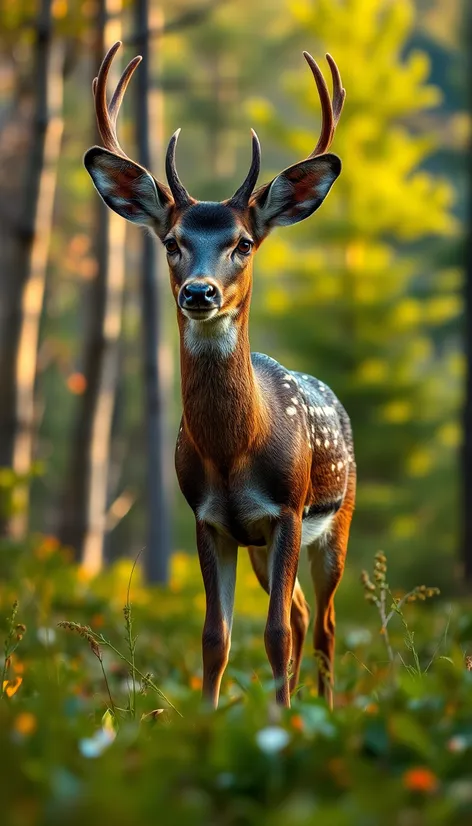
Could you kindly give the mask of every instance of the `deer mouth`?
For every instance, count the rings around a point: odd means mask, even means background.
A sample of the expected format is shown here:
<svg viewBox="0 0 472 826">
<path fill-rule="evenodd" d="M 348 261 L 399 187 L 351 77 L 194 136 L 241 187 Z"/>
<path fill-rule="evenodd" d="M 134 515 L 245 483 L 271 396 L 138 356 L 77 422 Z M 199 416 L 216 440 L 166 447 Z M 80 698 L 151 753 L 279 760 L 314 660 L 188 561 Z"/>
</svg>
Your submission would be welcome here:
<svg viewBox="0 0 472 826">
<path fill-rule="evenodd" d="M 219 312 L 219 307 L 212 307 L 210 308 L 181 308 L 181 310 L 185 316 L 191 320 L 204 322 L 214 318 Z"/>
</svg>

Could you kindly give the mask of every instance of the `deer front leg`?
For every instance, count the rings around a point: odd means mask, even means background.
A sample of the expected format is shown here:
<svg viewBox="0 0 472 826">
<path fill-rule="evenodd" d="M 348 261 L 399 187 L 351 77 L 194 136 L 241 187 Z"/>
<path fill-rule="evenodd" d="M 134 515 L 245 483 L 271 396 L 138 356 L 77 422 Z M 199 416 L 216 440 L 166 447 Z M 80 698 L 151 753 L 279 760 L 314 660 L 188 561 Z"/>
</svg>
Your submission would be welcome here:
<svg viewBox="0 0 472 826">
<path fill-rule="evenodd" d="M 237 543 L 220 535 L 210 526 L 197 520 L 197 547 L 206 596 L 206 613 L 202 637 L 203 671 L 203 697 L 212 707 L 217 708 L 222 677 L 228 661 L 232 626 L 237 558 Z"/>
<path fill-rule="evenodd" d="M 270 595 L 268 617 L 265 632 L 265 646 L 272 669 L 276 687 L 276 700 L 278 704 L 290 707 L 290 692 L 288 670 L 292 649 L 291 612 L 293 594 L 297 572 L 301 538 L 301 519 L 292 511 L 285 509 L 276 523 L 268 549 L 269 559 L 268 571 L 269 575 L 269 591 Z"/>
</svg>

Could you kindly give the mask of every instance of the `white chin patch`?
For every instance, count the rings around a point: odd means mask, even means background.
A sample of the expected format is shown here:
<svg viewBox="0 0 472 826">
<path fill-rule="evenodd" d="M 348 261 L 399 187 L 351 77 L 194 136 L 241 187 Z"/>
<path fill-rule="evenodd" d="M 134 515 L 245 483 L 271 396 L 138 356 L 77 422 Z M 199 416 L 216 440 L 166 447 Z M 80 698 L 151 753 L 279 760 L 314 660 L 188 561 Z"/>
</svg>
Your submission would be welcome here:
<svg viewBox="0 0 472 826">
<path fill-rule="evenodd" d="M 233 313 L 227 313 L 217 316 L 218 310 L 211 316 L 199 320 L 192 318 L 183 310 L 188 319 L 184 332 L 184 345 L 187 351 L 194 357 L 207 356 L 214 358 L 228 358 L 235 350 L 238 332 L 233 320 Z"/>
</svg>

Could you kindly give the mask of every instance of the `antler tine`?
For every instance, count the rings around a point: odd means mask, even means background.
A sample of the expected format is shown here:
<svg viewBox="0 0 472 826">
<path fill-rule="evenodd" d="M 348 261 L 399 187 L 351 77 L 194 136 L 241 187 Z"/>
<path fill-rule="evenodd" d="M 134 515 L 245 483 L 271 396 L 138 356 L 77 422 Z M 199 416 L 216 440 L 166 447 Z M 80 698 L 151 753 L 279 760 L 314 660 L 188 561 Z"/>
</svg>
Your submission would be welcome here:
<svg viewBox="0 0 472 826">
<path fill-rule="evenodd" d="M 341 76 L 338 68 L 332 56 L 328 52 L 325 56 L 330 67 L 333 83 L 333 96 L 332 105 L 334 120 L 334 128 L 336 126 L 343 108 L 346 95 L 346 91 L 342 84 Z"/>
<path fill-rule="evenodd" d="M 259 175 L 261 158 L 261 151 L 259 139 L 255 131 L 251 128 L 252 140 L 252 159 L 250 168 L 246 177 L 243 183 L 228 202 L 228 204 L 236 208 L 243 209 L 247 206 L 250 197 L 253 191 Z"/>
<path fill-rule="evenodd" d="M 169 142 L 166 154 L 165 163 L 166 174 L 169 186 L 173 195 L 175 203 L 178 208 L 183 209 L 191 204 L 193 200 L 180 180 L 177 172 L 175 158 L 175 153 L 177 141 L 181 130 L 179 128 L 172 136 Z"/>
<path fill-rule="evenodd" d="M 342 87 L 340 73 L 334 60 L 328 53 L 326 56 L 330 68 L 333 81 L 333 100 L 332 100 L 327 86 L 322 73 L 318 65 L 311 55 L 307 52 L 303 52 L 305 58 L 311 70 L 316 83 L 320 99 L 322 112 L 322 126 L 320 136 L 314 149 L 308 157 L 313 158 L 327 151 L 333 140 L 335 129 L 343 107 L 345 96 L 345 89 Z"/>
<path fill-rule="evenodd" d="M 114 124 L 116 124 L 116 121 L 122 101 L 128 85 L 133 74 L 137 67 L 142 62 L 142 56 L 138 55 L 131 60 L 126 67 L 121 76 L 114 93 L 109 108 L 109 112 Z"/>
<path fill-rule="evenodd" d="M 94 80 L 92 86 L 95 102 L 97 124 L 104 146 L 108 149 L 124 157 L 128 157 L 121 147 L 116 134 L 116 122 L 120 107 L 127 87 L 132 75 L 142 59 L 139 55 L 132 59 L 122 74 L 113 95 L 110 105 L 108 105 L 106 90 L 109 71 L 115 55 L 122 45 L 121 41 L 117 41 L 109 50 L 103 60 L 97 76 Z"/>
<path fill-rule="evenodd" d="M 303 54 L 311 70 L 316 83 L 321 104 L 322 114 L 322 126 L 320 136 L 315 148 L 308 157 L 311 158 L 316 156 L 325 152 L 330 145 L 332 141 L 334 133 L 334 120 L 331 99 L 327 86 L 321 71 L 318 65 L 314 59 L 308 52 L 304 51 Z"/>
</svg>

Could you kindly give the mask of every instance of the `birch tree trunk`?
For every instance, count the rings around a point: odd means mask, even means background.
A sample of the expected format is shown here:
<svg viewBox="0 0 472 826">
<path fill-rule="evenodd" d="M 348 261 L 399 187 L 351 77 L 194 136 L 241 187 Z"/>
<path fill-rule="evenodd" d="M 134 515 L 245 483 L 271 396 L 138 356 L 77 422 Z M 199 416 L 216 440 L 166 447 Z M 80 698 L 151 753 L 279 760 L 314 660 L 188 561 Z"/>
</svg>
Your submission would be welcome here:
<svg viewBox="0 0 472 826">
<path fill-rule="evenodd" d="M 80 401 L 72 442 L 72 450 L 60 531 L 61 540 L 75 549 L 76 557 L 90 574 L 95 574 L 103 568 L 105 537 L 112 422 L 115 399 L 118 383 L 120 359 L 119 355 L 125 275 L 125 245 L 126 223 L 97 199 L 95 241 L 98 266 L 97 275 L 92 285 L 87 304 L 90 320 L 83 358 L 86 389 Z M 96 49 L 96 71 L 109 46 L 121 37 L 122 0 L 101 0 L 99 10 L 99 31 Z M 110 89 L 118 80 L 118 59 L 115 58 L 110 75 Z"/>
<path fill-rule="evenodd" d="M 166 407 L 172 398 L 170 353 L 163 340 L 162 306 L 163 268 L 159 264 L 159 254 L 154 240 L 147 234 L 142 237 L 143 246 L 141 268 L 143 327 L 143 350 L 146 416 L 147 454 L 148 537 L 145 558 L 145 568 L 148 581 L 152 583 L 166 583 L 169 577 L 170 541 L 170 516 L 171 462 L 166 420 Z M 162 93 L 155 88 L 151 89 L 150 76 L 151 69 L 150 30 L 154 33 L 152 51 L 159 59 L 161 36 L 156 36 L 163 28 L 163 19 L 159 9 L 154 8 L 151 22 L 148 0 L 136 0 L 136 34 L 134 41 L 143 60 L 136 77 L 138 85 L 136 123 L 137 127 L 138 159 L 146 167 L 157 172 L 157 153 L 151 151 L 150 130 L 151 120 L 154 145 L 162 153 L 162 135 L 163 121 Z"/>
<path fill-rule="evenodd" d="M 3 396 L 0 417 L 0 465 L 11 466 L 17 474 L 26 475 L 30 472 L 33 458 L 35 427 L 34 394 L 40 321 L 43 306 L 56 185 L 57 170 L 63 129 L 63 93 L 64 43 L 52 40 L 51 0 L 41 0 L 35 34 L 34 80 L 35 96 L 31 143 L 26 162 L 20 218 L 15 232 L 16 248 L 12 263 L 16 288 L 11 295 L 11 305 L 5 313 L 8 336 L 3 336 L 8 345 L 3 348 L 0 369 Z M 15 514 L 3 527 L 16 539 L 24 535 L 28 522 L 29 484 L 27 479 L 15 489 L 13 504 Z"/>
</svg>

